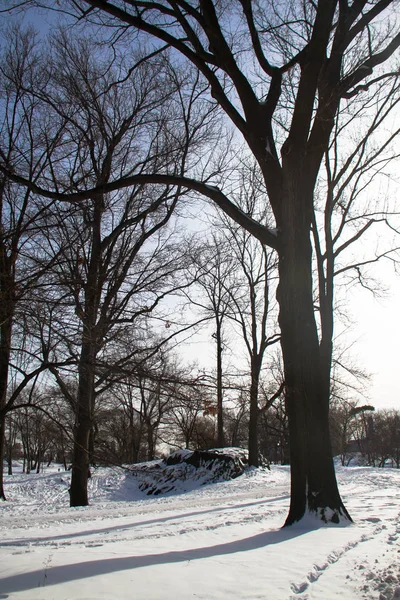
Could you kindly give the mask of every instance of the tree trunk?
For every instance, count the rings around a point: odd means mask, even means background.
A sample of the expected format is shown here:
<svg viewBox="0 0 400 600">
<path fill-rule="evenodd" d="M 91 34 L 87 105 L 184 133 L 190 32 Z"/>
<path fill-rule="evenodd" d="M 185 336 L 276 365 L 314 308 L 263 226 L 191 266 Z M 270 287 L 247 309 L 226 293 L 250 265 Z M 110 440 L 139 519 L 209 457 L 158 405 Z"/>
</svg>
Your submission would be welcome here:
<svg viewBox="0 0 400 600">
<path fill-rule="evenodd" d="M 89 442 L 91 429 L 93 425 L 94 402 L 95 396 L 95 368 L 98 349 L 96 323 L 101 292 L 99 280 L 99 273 L 101 258 L 101 221 L 103 209 L 103 199 L 101 195 L 94 198 L 92 231 L 91 252 L 88 266 L 87 279 L 84 290 L 85 296 L 81 350 L 78 371 L 78 389 L 72 472 L 70 494 L 70 506 L 88 506 L 88 494 L 87 487 L 89 475 Z"/>
<path fill-rule="evenodd" d="M 154 431 L 153 426 L 149 422 L 146 427 L 147 437 L 147 460 L 150 461 L 154 460 L 155 449 L 154 438 Z"/>
<path fill-rule="evenodd" d="M 6 459 L 7 460 L 8 468 L 8 475 L 12 475 L 13 473 L 12 463 L 13 453 L 13 448 L 15 441 L 15 436 L 13 430 L 13 426 L 12 419 L 10 419 L 9 422 L 9 430 L 8 451 L 8 455 Z M 0 452 L 0 460 L 1 458 L 1 450 Z"/>
<path fill-rule="evenodd" d="M 296 181 L 298 192 L 295 185 L 289 191 L 284 203 L 285 216 L 281 239 L 282 244 L 279 250 L 279 285 L 277 295 L 280 310 L 279 317 L 286 387 L 286 400 L 289 424 L 291 476 L 291 504 L 285 526 L 300 520 L 307 513 L 312 513 L 325 522 L 339 522 L 341 517 L 351 520 L 341 500 L 337 485 L 332 456 L 328 418 L 329 406 L 329 395 L 321 370 L 321 361 L 318 335 L 314 312 L 312 281 L 312 252 L 310 238 L 310 207 L 300 195 L 305 193 Z"/>
<path fill-rule="evenodd" d="M 95 443 L 97 431 L 95 424 L 92 424 L 92 425 L 89 436 L 89 464 L 94 467 L 96 466 L 95 449 Z"/>
<path fill-rule="evenodd" d="M 249 428 L 249 438 L 248 443 L 249 459 L 249 465 L 257 467 L 259 466 L 258 445 L 258 398 L 259 382 L 261 366 L 261 361 L 259 356 L 253 356 L 251 362 L 251 374 L 250 397 Z"/>
<path fill-rule="evenodd" d="M 222 353 L 223 349 L 222 336 L 222 324 L 220 318 L 217 316 L 216 323 L 216 334 L 217 356 L 217 447 L 224 447 L 225 443 L 224 437 L 223 416 L 223 391 L 222 368 Z"/>
<path fill-rule="evenodd" d="M 88 498 L 87 487 L 89 475 L 89 439 L 92 426 L 92 414 L 94 383 L 94 354 L 93 345 L 90 340 L 86 340 L 82 345 L 79 369 L 79 380 L 77 404 L 76 421 L 74 437 L 74 444 L 71 481 L 70 494 L 70 505 L 71 507 L 88 505 Z"/>
<path fill-rule="evenodd" d="M 0 282 L 0 302 L 5 304 L 0 309 L 0 315 L 1 321 L 0 328 L 0 499 L 6 500 L 3 481 L 4 473 L 5 443 L 6 421 L 6 413 L 1 411 L 5 409 L 7 397 L 8 375 L 10 355 L 12 326 L 12 314 L 10 310 L 10 304 L 11 300 L 6 292 L 10 290 L 2 290 L 6 286 L 4 273 L 1 271 Z"/>
<path fill-rule="evenodd" d="M 0 417 L 0 500 L 6 501 L 6 498 L 4 488 L 4 469 L 5 447 L 5 416 L 3 413 Z"/>
</svg>

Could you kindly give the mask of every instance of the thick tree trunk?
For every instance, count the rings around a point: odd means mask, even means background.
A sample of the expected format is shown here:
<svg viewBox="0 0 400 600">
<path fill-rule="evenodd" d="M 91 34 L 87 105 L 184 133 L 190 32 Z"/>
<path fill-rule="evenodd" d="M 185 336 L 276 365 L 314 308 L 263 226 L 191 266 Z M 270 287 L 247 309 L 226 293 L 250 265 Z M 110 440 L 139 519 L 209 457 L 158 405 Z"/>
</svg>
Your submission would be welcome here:
<svg viewBox="0 0 400 600">
<path fill-rule="evenodd" d="M 249 421 L 249 438 L 248 443 L 249 459 L 249 465 L 259 467 L 258 439 L 258 395 L 261 366 L 261 362 L 260 357 L 256 356 L 252 357 L 251 366 L 250 404 Z"/>
<path fill-rule="evenodd" d="M 77 404 L 76 421 L 74 437 L 74 445 L 70 494 L 70 507 L 88 505 L 88 494 L 87 487 L 89 475 L 89 439 L 92 426 L 92 415 L 94 384 L 94 354 L 93 345 L 90 339 L 86 339 L 82 345 L 79 369 L 79 380 Z"/>
<path fill-rule="evenodd" d="M 79 378 L 74 439 L 74 445 L 70 497 L 70 506 L 88 506 L 88 494 L 87 485 L 90 474 L 89 470 L 90 454 L 89 450 L 90 434 L 93 424 L 94 403 L 95 395 L 95 368 L 98 349 L 96 323 L 101 291 L 99 280 L 99 272 L 101 260 L 101 221 L 103 209 L 103 199 L 101 195 L 94 199 L 93 206 L 93 212 L 92 235 L 90 259 L 88 265 L 87 280 L 84 291 L 85 295 L 81 349 L 78 371 Z"/>
<path fill-rule="evenodd" d="M 279 318 L 286 387 L 286 397 L 289 425 L 291 468 L 291 500 L 290 509 L 285 526 L 300 520 L 306 513 L 312 513 L 323 521 L 339 522 L 342 517 L 351 520 L 340 498 L 332 458 L 328 418 L 329 404 L 329 393 L 322 374 L 319 343 L 313 303 L 310 227 L 309 211 L 297 194 L 293 193 L 291 200 L 285 203 L 285 229 L 282 233 L 282 243 L 279 254 L 279 271 L 280 281 L 277 295 L 280 309 Z"/>
<path fill-rule="evenodd" d="M 88 505 L 88 497 L 87 486 L 89 471 L 89 457 L 88 448 L 91 423 L 90 417 L 85 410 L 81 409 L 78 413 L 78 420 L 75 432 L 71 482 L 70 493 L 70 505 L 71 507 Z"/>
</svg>

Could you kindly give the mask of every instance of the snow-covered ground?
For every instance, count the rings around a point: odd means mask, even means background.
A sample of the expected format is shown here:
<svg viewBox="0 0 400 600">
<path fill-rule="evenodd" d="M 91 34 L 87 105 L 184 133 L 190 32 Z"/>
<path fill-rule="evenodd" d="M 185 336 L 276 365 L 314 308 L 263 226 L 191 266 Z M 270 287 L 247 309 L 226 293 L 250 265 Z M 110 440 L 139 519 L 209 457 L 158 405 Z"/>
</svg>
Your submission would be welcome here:
<svg viewBox="0 0 400 600">
<path fill-rule="evenodd" d="M 124 470 L 98 468 L 90 481 L 91 506 L 72 509 L 68 507 L 69 474 L 53 468 L 38 475 L 17 473 L 5 479 L 8 502 L 0 504 L 0 599 L 93 600 L 103 599 L 168 600 L 205 599 L 322 600 L 381 599 L 400 598 L 400 470 L 362 467 L 337 468 L 342 495 L 355 523 L 349 526 L 295 527 L 281 529 L 289 505 L 289 473 L 287 468 L 272 466 L 271 470 L 251 470 L 236 479 L 194 488 L 185 493 L 160 496 L 147 496 L 139 490 L 137 480 Z"/>
</svg>

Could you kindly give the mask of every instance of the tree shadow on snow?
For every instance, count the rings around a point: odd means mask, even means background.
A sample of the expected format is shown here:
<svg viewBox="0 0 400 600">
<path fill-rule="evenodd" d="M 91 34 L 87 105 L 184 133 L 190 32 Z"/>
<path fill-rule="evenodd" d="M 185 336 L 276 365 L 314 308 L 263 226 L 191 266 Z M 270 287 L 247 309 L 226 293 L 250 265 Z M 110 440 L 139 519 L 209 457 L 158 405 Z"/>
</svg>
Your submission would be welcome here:
<svg viewBox="0 0 400 600">
<path fill-rule="evenodd" d="M 127 523 L 94 529 L 82 530 L 75 532 L 57 535 L 43 536 L 38 536 L 30 538 L 12 539 L 5 542 L 0 542 L 0 547 L 24 547 L 30 544 L 41 545 L 51 541 L 56 542 L 58 541 L 110 533 L 120 531 L 127 531 L 136 527 L 140 527 L 172 521 L 215 512 L 221 512 L 238 508 L 241 509 L 264 504 L 268 505 L 273 502 L 277 502 L 289 499 L 289 494 L 272 498 L 264 498 L 261 500 L 244 503 L 233 504 L 184 513 L 175 513 L 166 517 L 159 517 L 142 521 L 136 520 Z"/>
<path fill-rule="evenodd" d="M 8 593 L 24 591 L 36 588 L 43 584 L 44 578 L 46 587 L 91 577 L 99 576 L 121 571 L 166 564 L 184 562 L 245 552 L 284 542 L 309 532 L 311 530 L 287 528 L 287 529 L 274 530 L 239 540 L 207 547 L 178 551 L 171 551 L 165 553 L 102 559 L 52 567 L 10 576 L 0 579 L 1 598 L 5 598 Z"/>
</svg>

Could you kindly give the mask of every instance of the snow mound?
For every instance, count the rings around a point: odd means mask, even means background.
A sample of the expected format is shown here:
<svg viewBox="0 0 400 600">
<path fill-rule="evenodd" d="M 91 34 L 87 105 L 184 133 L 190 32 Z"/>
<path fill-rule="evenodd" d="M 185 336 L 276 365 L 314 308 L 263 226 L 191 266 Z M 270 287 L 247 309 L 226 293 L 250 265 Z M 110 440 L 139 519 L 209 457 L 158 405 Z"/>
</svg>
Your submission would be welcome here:
<svg viewBox="0 0 400 600">
<path fill-rule="evenodd" d="M 246 450 L 239 448 L 220 448 L 208 450 L 179 450 L 170 454 L 167 458 L 149 463 L 143 463 L 134 467 L 132 472 L 138 480 L 138 488 L 148 495 L 158 495 L 173 492 L 186 492 L 202 485 L 234 479 L 243 474 L 248 467 L 248 454 Z M 263 466 L 267 466 L 264 461 Z"/>
</svg>

